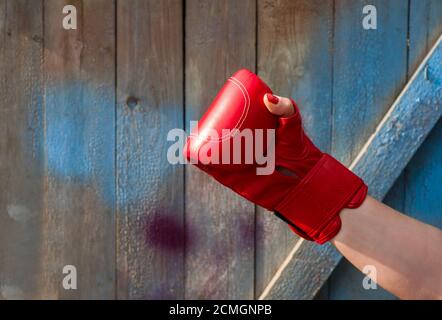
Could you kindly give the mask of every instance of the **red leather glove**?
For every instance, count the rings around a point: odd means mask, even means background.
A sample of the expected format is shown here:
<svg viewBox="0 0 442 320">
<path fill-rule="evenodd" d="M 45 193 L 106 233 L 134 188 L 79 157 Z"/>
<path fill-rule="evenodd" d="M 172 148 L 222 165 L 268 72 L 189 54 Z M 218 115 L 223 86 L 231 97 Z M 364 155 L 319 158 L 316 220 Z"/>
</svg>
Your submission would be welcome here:
<svg viewBox="0 0 442 320">
<path fill-rule="evenodd" d="M 344 207 L 353 208 L 360 206 L 367 195 L 367 187 L 361 179 L 328 154 L 323 153 L 309 140 L 302 127 L 301 116 L 296 103 L 292 101 L 295 111 L 291 117 L 279 118 L 268 111 L 263 100 L 265 93 L 273 93 L 269 88 L 258 76 L 247 70 L 243 69 L 237 72 L 228 80 L 188 138 L 184 151 L 186 158 L 220 182 L 249 200 L 271 211 L 275 211 L 276 215 L 288 223 L 293 231 L 304 238 L 321 244 L 332 239 L 340 231 L 341 223 L 339 213 Z M 262 149 L 268 154 L 272 153 L 272 144 L 266 139 L 272 135 L 266 129 L 274 129 L 276 133 L 275 154 L 276 168 L 283 168 L 292 174 L 288 175 L 276 170 L 267 175 L 257 174 L 257 168 L 262 167 L 257 160 L 245 161 L 252 149 L 241 146 L 241 157 L 234 162 L 234 138 L 248 128 L 265 142 Z"/>
</svg>

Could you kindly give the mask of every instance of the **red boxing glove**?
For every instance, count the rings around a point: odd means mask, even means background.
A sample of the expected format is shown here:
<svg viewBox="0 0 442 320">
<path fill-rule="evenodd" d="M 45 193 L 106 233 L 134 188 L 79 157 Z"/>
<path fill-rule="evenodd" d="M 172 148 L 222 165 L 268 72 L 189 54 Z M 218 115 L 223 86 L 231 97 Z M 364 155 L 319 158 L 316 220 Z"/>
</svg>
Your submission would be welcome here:
<svg viewBox="0 0 442 320">
<path fill-rule="evenodd" d="M 288 223 L 295 232 L 304 238 L 321 244 L 330 240 L 339 232 L 341 225 L 339 214 L 344 207 L 353 208 L 360 206 L 366 197 L 367 187 L 361 179 L 328 154 L 323 153 L 312 143 L 303 130 L 301 118 L 298 108 L 293 100 L 294 114 L 286 118 L 280 118 L 270 113 L 264 103 L 264 94 L 273 92 L 258 76 L 245 69 L 238 71 L 228 80 L 188 138 L 184 151 L 186 158 L 220 182 L 249 200 L 271 211 L 275 211 L 276 215 Z M 270 159 L 272 155 L 277 169 L 269 171 L 263 167 L 263 158 Z M 289 171 L 290 175 L 284 174 L 282 170 Z"/>
</svg>

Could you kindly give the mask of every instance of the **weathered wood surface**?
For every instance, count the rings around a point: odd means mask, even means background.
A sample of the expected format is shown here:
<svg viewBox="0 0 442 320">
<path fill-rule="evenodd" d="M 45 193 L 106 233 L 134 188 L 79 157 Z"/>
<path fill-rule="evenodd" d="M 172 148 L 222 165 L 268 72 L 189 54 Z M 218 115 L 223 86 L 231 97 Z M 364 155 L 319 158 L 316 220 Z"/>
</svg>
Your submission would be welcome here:
<svg viewBox="0 0 442 320">
<path fill-rule="evenodd" d="M 442 170 L 441 166 L 442 160 L 442 147 L 440 142 L 442 141 L 442 120 L 440 119 L 433 130 L 427 138 L 424 144 L 419 150 L 418 154 L 415 155 L 406 171 L 406 181 L 404 205 L 406 213 L 415 218 L 422 221 L 436 226 L 442 229 L 441 202 L 433 199 L 439 199 L 442 193 L 442 187 L 440 183 L 442 180 Z"/>
<path fill-rule="evenodd" d="M 439 202 L 437 200 L 442 191 L 436 182 L 440 180 L 440 172 L 430 159 L 438 159 L 442 145 L 435 142 L 439 132 L 442 125 L 440 120 L 429 136 L 399 177 L 383 201 L 393 208 L 412 216 L 422 221 L 441 227 Z M 407 73 L 410 78 L 419 64 L 434 44 L 438 37 L 442 32 L 442 1 L 436 0 L 411 0 L 409 10 L 409 40 Z M 327 298 L 332 299 L 394 299 L 395 297 L 378 286 L 378 290 L 364 290 L 361 285 L 364 275 L 343 258 L 328 280 L 330 290 L 327 290 Z M 422 189 L 422 185 L 430 186 Z M 416 192 L 409 192 L 411 188 Z"/>
<path fill-rule="evenodd" d="M 169 130 L 183 127 L 183 14 L 182 1 L 131 0 L 118 2 L 117 15 L 117 146 L 117 265 L 117 298 L 146 299 L 184 299 L 184 249 L 185 237 L 183 192 L 184 194 L 183 170 L 182 166 L 174 166 L 169 163 L 166 156 L 168 146 L 166 138 Z"/>
<path fill-rule="evenodd" d="M 251 0 L 167 0 L 93 0 L 0 0 L 0 298 L 246 298 L 260 297 L 284 260 L 294 273 L 279 291 L 284 298 L 312 298 L 341 257 L 329 246 L 319 246 L 301 241 L 277 218 L 236 195 L 194 168 L 170 165 L 166 158 L 168 130 L 175 128 L 188 128 L 190 120 L 197 120 L 227 77 L 239 68 L 245 67 L 258 72 L 280 95 L 292 96 L 299 102 L 308 132 L 323 150 L 330 151 L 347 164 L 354 158 L 405 83 L 406 73 L 414 70 L 440 32 L 442 4 L 439 0 L 417 0 L 405 1 L 373 1 L 378 10 L 378 31 L 363 31 L 361 26 L 363 1 Z M 441 158 L 439 130 L 433 132 L 395 185 L 406 193 L 393 192 L 389 200 L 421 220 L 441 225 L 438 202 Z M 76 265 L 78 273 L 78 290 L 66 291 L 61 286 L 63 265 Z M 77 6 L 78 30 L 62 29 L 62 9 L 67 3 Z M 415 127 L 410 133 L 423 139 L 426 133 Z M 407 29 L 410 45 L 407 62 L 406 47 Z M 389 149 L 379 141 L 381 153 Z M 398 131 L 397 144 L 405 137 Z M 399 173 L 396 167 L 387 180 Z M 291 252 L 294 259 L 283 260 Z"/>
<path fill-rule="evenodd" d="M 43 36 L 43 10 L 42 1 L 23 1 L 0 1 L 0 147 L 0 299 L 21 299 L 38 297 L 40 290 L 39 275 L 43 266 L 40 251 L 42 221 L 44 185 L 43 140 L 42 124 L 43 110 L 42 76 Z M 28 23 L 22 23 L 17 17 L 24 19 Z"/>
<path fill-rule="evenodd" d="M 404 212 L 420 220 L 442 228 L 442 220 L 440 198 L 442 191 L 442 165 L 442 120 L 439 120 L 435 127 L 430 134 L 423 145 L 411 161 L 409 165 L 404 171 L 404 178 L 403 185 L 400 187 L 403 192 L 403 200 Z M 436 0 L 428 0 L 422 1 L 416 0 L 412 0 L 410 10 L 410 36 L 409 73 L 413 72 L 419 62 L 428 50 L 429 51 L 442 33 L 442 1 Z M 430 68 L 428 75 L 432 74 Z M 438 62 L 442 64 L 442 60 Z"/>
<path fill-rule="evenodd" d="M 333 63 L 333 113 L 332 154 L 346 165 L 350 164 L 393 102 L 395 98 L 406 82 L 407 44 L 407 18 L 408 14 L 407 1 L 399 0 L 384 1 L 380 0 L 369 2 L 377 8 L 377 30 L 365 30 L 362 26 L 362 9 L 367 2 L 360 0 L 337 0 L 335 6 L 334 54 Z"/>
<path fill-rule="evenodd" d="M 370 194 L 380 200 L 384 197 L 394 182 L 440 117 L 442 113 L 442 38 L 439 38 L 434 50 L 430 52 L 430 57 L 421 66 L 411 79 L 376 131 L 375 135 L 367 144 L 355 160 L 352 169 L 361 176 L 363 176 L 365 181 L 371 188 Z"/>
<path fill-rule="evenodd" d="M 105 0 L 89 1 L 69 1 L 79 10 L 78 21 L 79 29 L 66 31 L 61 26 L 61 14 L 65 1 L 50 0 L 44 2 L 44 92 L 45 96 L 44 105 L 45 115 L 44 122 L 45 166 L 46 174 L 44 199 L 45 208 L 42 216 L 40 254 L 42 259 L 41 294 L 43 298 L 115 298 L 115 214 L 114 210 L 115 120 L 115 72 L 113 3 Z M 62 271 L 65 264 L 77 267 L 78 290 L 65 290 L 61 285 L 64 275 Z M 96 12 L 100 12 L 101 18 L 97 19 Z"/>
<path fill-rule="evenodd" d="M 194 299 L 201 298 L 211 299 L 215 298 L 250 299 L 254 297 L 254 252 L 255 214 L 254 205 L 237 195 L 194 167 L 186 166 L 185 208 L 186 212 L 186 298 Z M 198 120 L 228 77 L 240 68 L 255 69 L 255 26 L 256 3 L 252 0 L 203 1 L 199 0 L 186 0 L 185 94 L 186 108 L 185 113 L 186 127 L 189 131 L 189 122 Z"/>
<path fill-rule="evenodd" d="M 331 142 L 332 76 L 332 44 L 333 22 L 333 2 L 329 1 L 290 0 L 278 1 L 267 1 L 258 1 L 258 73 L 278 95 L 294 97 L 301 109 L 307 131 L 309 135 L 322 150 L 329 152 Z M 289 229 L 285 223 L 263 208 L 257 207 L 256 236 L 256 296 L 260 295 L 271 279 L 286 256 L 299 238 Z"/>
<path fill-rule="evenodd" d="M 362 177 L 369 187 L 370 194 L 379 199 L 383 198 L 438 120 L 442 114 L 442 63 L 442 37 L 441 37 L 389 110 L 350 166 L 355 173 Z M 260 298 L 265 299 L 311 299 L 318 289 L 313 283 L 322 285 L 321 281 L 317 281 L 321 274 L 332 271 L 340 259 L 340 254 L 329 245 L 318 248 L 314 244 L 303 241 L 302 245 L 297 244 L 293 251 L 293 255 L 288 258 L 276 280 L 272 282 Z M 310 255 L 306 263 L 302 264 L 305 251 L 319 252 L 317 260 L 312 259 Z M 309 265 L 307 270 L 305 264 Z"/>
<path fill-rule="evenodd" d="M 357 153 L 374 129 L 403 86 L 405 81 L 407 20 L 407 7 L 404 1 L 374 1 L 378 14 L 378 30 L 364 30 L 361 24 L 364 1 L 337 1 L 334 5 L 333 57 L 332 95 L 331 126 L 331 153 L 344 163 L 348 165 Z M 327 260 L 336 263 L 341 257 L 331 245 L 320 247 L 304 242 L 307 247 L 297 252 L 295 260 L 307 261 L 303 264 L 299 263 L 299 274 L 293 282 L 298 284 L 299 296 L 304 295 L 308 296 L 320 289 L 321 284 L 327 279 L 332 270 Z M 309 272 L 314 269 L 314 281 L 308 277 L 301 276 Z"/>
<path fill-rule="evenodd" d="M 438 0 L 410 0 L 409 37 L 409 48 L 408 73 L 410 77 L 427 53 L 434 44 L 442 32 L 442 1 Z"/>
</svg>

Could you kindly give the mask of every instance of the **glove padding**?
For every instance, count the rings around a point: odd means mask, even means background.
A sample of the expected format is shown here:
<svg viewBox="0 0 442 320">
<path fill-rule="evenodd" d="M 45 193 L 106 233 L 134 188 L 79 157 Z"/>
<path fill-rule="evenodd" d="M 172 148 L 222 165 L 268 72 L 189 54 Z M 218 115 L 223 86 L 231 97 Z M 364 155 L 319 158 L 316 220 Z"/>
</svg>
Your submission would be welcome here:
<svg viewBox="0 0 442 320">
<path fill-rule="evenodd" d="M 223 184 L 249 200 L 271 211 L 289 224 L 293 231 L 304 238 L 321 244 L 330 240 L 339 232 L 341 225 L 339 213 L 344 207 L 353 208 L 360 206 L 366 197 L 367 187 L 361 179 L 328 154 L 322 153 L 311 141 L 303 130 L 301 116 L 296 103 L 292 100 L 295 111 L 290 117 L 280 118 L 270 113 L 264 103 L 264 94 L 273 92 L 258 76 L 247 70 L 243 69 L 235 73 L 225 84 L 187 140 L 184 150 L 184 155 L 188 160 Z M 264 141 L 263 152 L 269 154 L 274 150 L 276 170 L 267 175 L 257 174 L 257 169 L 263 166 L 255 158 L 251 161 L 247 161 L 247 157 L 253 149 L 247 148 L 243 142 L 239 150 L 235 149 L 235 139 L 239 138 L 244 129 L 249 129 Z M 276 144 L 271 144 L 269 139 L 268 129 L 274 129 L 276 133 Z M 287 171 L 291 174 L 284 174 L 281 169 Z M 233 156 L 240 151 L 240 157 Z"/>
</svg>

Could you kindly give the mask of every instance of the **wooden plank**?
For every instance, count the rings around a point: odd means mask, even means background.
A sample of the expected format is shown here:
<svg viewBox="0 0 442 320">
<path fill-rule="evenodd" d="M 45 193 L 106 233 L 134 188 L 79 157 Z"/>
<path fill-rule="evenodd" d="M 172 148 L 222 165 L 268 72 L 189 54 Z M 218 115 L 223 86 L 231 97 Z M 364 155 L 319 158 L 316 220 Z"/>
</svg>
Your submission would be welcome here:
<svg viewBox="0 0 442 320">
<path fill-rule="evenodd" d="M 332 143 L 331 148 L 332 154 L 345 163 L 349 164 L 390 105 L 405 81 L 406 55 L 407 9 L 406 2 L 400 1 L 375 1 L 369 4 L 374 4 L 378 10 L 378 30 L 364 30 L 361 23 L 363 18 L 362 9 L 366 3 L 362 1 L 336 1 L 334 5 L 334 15 L 333 46 L 334 50 L 333 67 L 333 108 L 331 113 L 332 121 Z M 301 251 L 307 255 L 302 258 L 316 261 L 325 255 L 338 259 L 339 255 L 330 247 L 315 250 L 311 251 Z M 317 276 L 318 283 L 322 283 L 328 276 L 329 269 L 325 267 L 324 272 Z M 388 74 L 381 76 L 382 71 Z M 320 84 L 315 88 L 322 88 Z M 380 76 L 384 81 L 379 81 Z"/>
<path fill-rule="evenodd" d="M 350 166 L 353 171 L 365 180 L 369 187 L 370 194 L 379 199 L 383 198 L 426 137 L 442 114 L 442 63 L 442 35 L 437 43 L 393 104 Z M 265 299 L 309 299 L 313 297 L 341 258 L 339 253 L 329 244 L 322 246 L 317 246 L 313 243 L 300 240 L 296 245 L 273 278 L 260 298 Z"/>
<path fill-rule="evenodd" d="M 410 162 L 405 170 L 404 195 L 404 212 L 419 220 L 436 226 L 442 229 L 442 218 L 440 208 L 440 197 L 442 189 L 440 184 L 442 171 L 440 167 L 442 151 L 441 137 L 442 133 L 442 120 L 439 121 L 434 128 L 425 142 Z M 423 1 L 411 0 L 410 25 L 410 48 L 409 61 L 410 71 L 413 71 L 418 62 L 422 57 L 434 44 L 442 33 L 442 1 L 434 0 L 427 0 Z"/>
<path fill-rule="evenodd" d="M 330 291 L 329 299 L 332 300 L 397 300 L 397 298 L 393 295 L 378 285 L 376 289 L 372 289 L 368 290 L 363 288 L 363 282 L 366 275 L 364 274 L 351 264 L 344 259 L 343 258 L 333 271 L 333 275 L 329 279 L 328 284 L 330 287 L 329 293 Z M 345 277 L 346 281 L 342 281 Z"/>
<path fill-rule="evenodd" d="M 407 55 L 408 2 L 399 0 L 391 1 L 355 1 L 341 0 L 336 2 L 334 42 L 335 51 L 334 62 L 333 133 L 332 154 L 346 165 L 353 159 L 395 98 L 406 81 Z M 362 27 L 363 7 L 368 4 L 373 5 L 377 8 L 377 30 L 366 30 Z"/>
<path fill-rule="evenodd" d="M 354 171 L 363 176 L 365 181 L 371 188 L 370 194 L 375 198 L 382 199 L 388 191 L 392 184 L 400 174 L 415 152 L 439 118 L 442 112 L 441 101 L 442 88 L 439 82 L 442 76 L 442 52 L 441 37 L 438 42 L 430 53 L 430 55 L 411 79 L 387 115 L 377 132 L 376 136 L 372 136 L 365 148 L 354 161 Z M 374 166 L 372 161 L 376 159 L 378 163 Z M 403 127 L 408 127 L 404 133 Z"/>
<path fill-rule="evenodd" d="M 442 169 L 441 165 L 442 161 L 442 119 L 438 122 L 419 151 L 414 157 L 407 168 L 406 175 L 405 204 L 405 212 L 409 215 L 419 220 L 442 229 L 442 219 L 440 197 L 442 193 L 442 187 L 440 181 L 442 181 Z"/>
<path fill-rule="evenodd" d="M 440 190 L 437 190 L 437 181 L 438 171 L 434 165 L 422 166 L 420 164 L 431 162 L 431 159 L 437 158 L 438 152 L 438 145 L 434 145 L 431 150 L 425 147 L 428 143 L 428 138 L 422 147 L 421 147 L 396 181 L 384 200 L 385 203 L 400 211 L 411 215 L 420 220 L 438 225 L 440 212 L 435 211 L 439 200 Z M 429 50 L 442 32 L 442 2 L 438 0 L 411 0 L 409 11 L 409 40 L 408 73 L 410 77 Z M 331 290 L 329 299 L 370 299 L 375 298 L 380 299 L 395 298 L 380 287 L 376 290 L 363 290 L 361 282 L 364 275 L 343 258 L 339 265 L 329 279 Z M 432 182 L 432 188 L 422 188 L 424 180 L 426 185 Z M 437 124 L 432 133 L 441 125 Z M 409 189 L 414 190 L 409 193 Z"/>
<path fill-rule="evenodd" d="M 117 278 L 118 298 L 143 299 L 182 299 L 184 295 L 184 236 L 183 167 L 169 164 L 166 157 L 168 145 L 166 138 L 169 130 L 183 127 L 183 52 L 182 1 L 131 0 L 118 2 L 117 15 L 118 24 L 117 29 L 117 203 L 117 261 L 118 269 Z"/>
<path fill-rule="evenodd" d="M 1 0 L 0 6 L 0 173 L 0 299 L 27 299 L 38 298 L 40 290 L 39 278 L 41 265 L 40 248 L 43 202 L 43 170 L 42 91 L 42 78 L 41 74 L 42 64 L 43 10 L 42 1 L 11 1 Z"/>
<path fill-rule="evenodd" d="M 45 166 L 46 170 L 45 191 L 45 208 L 41 226 L 43 234 L 40 252 L 42 261 L 42 298 L 80 298 L 85 299 L 98 298 L 102 299 L 113 298 L 115 294 L 115 221 L 114 217 L 115 129 L 115 101 L 114 8 L 113 2 L 104 0 L 88 1 L 67 1 L 51 0 L 44 3 L 44 20 L 45 124 Z M 77 30 L 63 30 L 62 25 L 62 9 L 67 3 L 77 7 Z M 63 275 L 62 270 L 65 265 L 73 265 L 77 268 L 78 290 L 65 290 L 62 285 Z"/>
<path fill-rule="evenodd" d="M 332 56 L 333 1 L 284 0 L 258 1 L 258 73 L 279 95 L 294 97 L 301 108 L 307 132 L 317 145 L 326 152 L 330 152 L 331 134 Z M 285 223 L 266 210 L 258 207 L 257 211 L 256 232 L 256 296 L 260 295 L 298 238 L 288 227 Z"/>
<path fill-rule="evenodd" d="M 209 299 L 253 299 L 254 292 L 254 206 L 192 166 L 186 166 L 185 208 L 186 212 L 186 298 L 195 299 L 202 298 Z M 234 0 L 216 1 L 186 0 L 186 46 L 185 53 L 186 75 L 185 79 L 186 121 L 187 130 L 191 120 L 195 121 L 199 119 L 227 78 L 239 68 L 255 69 L 255 26 L 256 5 L 254 0 L 238 1 Z"/>
<path fill-rule="evenodd" d="M 362 26 L 362 9 L 367 2 L 361 0 L 340 0 L 336 2 L 335 15 L 334 48 L 333 130 L 332 154 L 346 165 L 351 162 L 390 106 L 406 81 L 406 72 L 407 54 L 406 50 L 407 38 L 407 1 L 399 0 L 386 1 L 380 0 L 369 2 L 377 7 L 377 30 L 365 30 Z"/>
<path fill-rule="evenodd" d="M 410 0 L 410 7 L 409 38 L 409 75 L 411 75 L 416 69 L 419 64 L 438 38 L 442 31 L 442 1 L 438 0 Z"/>
</svg>

